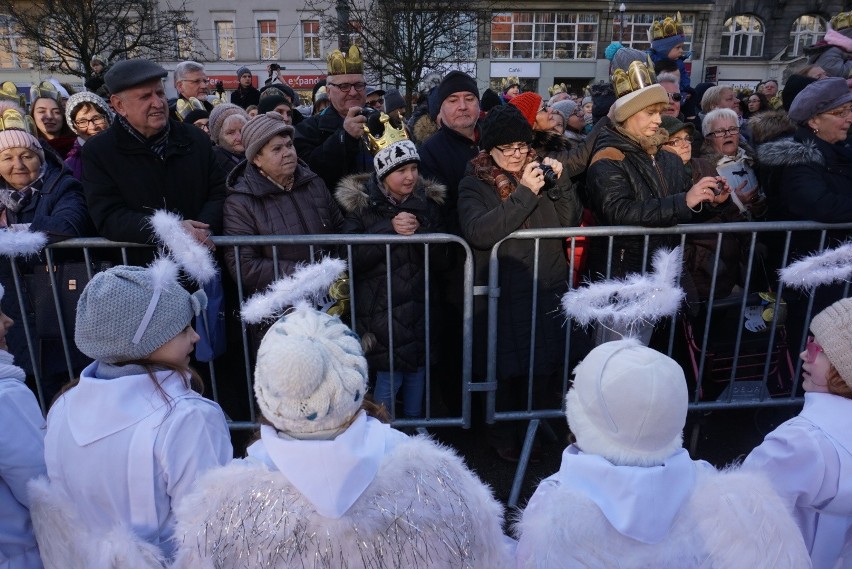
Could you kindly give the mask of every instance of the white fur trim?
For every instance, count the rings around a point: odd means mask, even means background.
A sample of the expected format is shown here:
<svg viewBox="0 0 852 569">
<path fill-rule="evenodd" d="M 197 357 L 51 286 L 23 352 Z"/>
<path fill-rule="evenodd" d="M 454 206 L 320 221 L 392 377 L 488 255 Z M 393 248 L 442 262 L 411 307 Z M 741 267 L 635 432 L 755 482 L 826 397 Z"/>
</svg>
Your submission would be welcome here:
<svg viewBox="0 0 852 569">
<path fill-rule="evenodd" d="M 182 224 L 183 220 L 179 215 L 165 210 L 157 210 L 154 215 L 149 218 L 151 226 L 159 241 L 166 246 L 169 254 L 193 280 L 202 285 L 208 282 L 215 277 L 217 271 L 212 255 L 209 249 L 198 242 L 186 229 Z"/>
<path fill-rule="evenodd" d="M 832 249 L 827 249 L 819 253 L 804 257 L 779 270 L 780 280 L 788 287 L 811 290 L 819 286 L 830 284 L 834 282 L 849 281 L 852 276 L 852 242 L 847 242 Z"/>
<path fill-rule="evenodd" d="M 0 255 L 5 257 L 28 256 L 38 253 L 47 243 L 47 235 L 41 232 L 6 230 L 0 232 Z"/>
<path fill-rule="evenodd" d="M 315 300 L 326 294 L 329 287 L 347 268 L 346 262 L 340 259 L 327 257 L 320 262 L 303 265 L 296 269 L 292 275 L 284 277 L 270 284 L 266 291 L 254 295 L 244 303 L 241 312 L 242 319 L 247 323 L 254 324 L 278 317 L 281 311 L 290 306 L 307 304 L 311 300 Z"/>
</svg>

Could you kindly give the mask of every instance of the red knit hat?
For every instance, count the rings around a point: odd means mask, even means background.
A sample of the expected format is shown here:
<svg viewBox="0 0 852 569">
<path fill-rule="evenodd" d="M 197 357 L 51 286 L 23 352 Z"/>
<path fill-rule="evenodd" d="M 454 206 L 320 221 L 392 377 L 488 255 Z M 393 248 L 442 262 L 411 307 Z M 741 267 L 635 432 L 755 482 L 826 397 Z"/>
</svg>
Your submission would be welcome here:
<svg viewBox="0 0 852 569">
<path fill-rule="evenodd" d="M 531 126 L 535 125 L 537 113 L 541 107 L 542 97 L 534 92 L 524 92 L 512 98 L 509 102 L 509 104 L 516 106 L 521 112 Z"/>
</svg>

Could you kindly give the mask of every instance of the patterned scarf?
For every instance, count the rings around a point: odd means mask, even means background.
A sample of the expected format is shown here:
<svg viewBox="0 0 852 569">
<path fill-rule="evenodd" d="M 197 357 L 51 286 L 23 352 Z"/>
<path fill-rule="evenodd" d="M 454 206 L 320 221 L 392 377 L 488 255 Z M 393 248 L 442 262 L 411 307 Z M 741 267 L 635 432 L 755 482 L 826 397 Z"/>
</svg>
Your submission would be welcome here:
<svg viewBox="0 0 852 569">
<path fill-rule="evenodd" d="M 163 160 L 164 157 L 170 131 L 170 123 L 167 122 L 166 127 L 160 132 L 149 138 L 147 138 L 137 130 L 121 115 L 116 115 L 117 120 L 126 131 L 135 139 L 147 147 Z"/>
<path fill-rule="evenodd" d="M 492 185 L 501 200 L 504 201 L 513 193 L 517 186 L 524 167 L 529 163 L 536 159 L 535 152 L 528 153 L 527 157 L 521 169 L 518 173 L 510 173 L 498 167 L 489 153 L 483 150 L 470 162 L 474 168 L 474 175 L 481 180 Z"/>
</svg>

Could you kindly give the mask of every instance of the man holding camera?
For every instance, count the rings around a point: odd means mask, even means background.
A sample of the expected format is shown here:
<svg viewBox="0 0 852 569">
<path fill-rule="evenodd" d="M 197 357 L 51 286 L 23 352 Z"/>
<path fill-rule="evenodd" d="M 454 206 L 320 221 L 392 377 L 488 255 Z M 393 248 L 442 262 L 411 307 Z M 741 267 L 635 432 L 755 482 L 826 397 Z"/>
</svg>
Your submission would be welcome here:
<svg viewBox="0 0 852 569">
<path fill-rule="evenodd" d="M 331 192 L 336 187 L 339 180 L 345 175 L 373 170 L 373 157 L 361 140 L 367 120 L 363 113 L 366 100 L 366 87 L 360 50 L 355 46 L 351 46 L 345 55 L 337 49 L 328 56 L 328 71 L 326 87 L 330 104 L 324 111 L 300 122 L 296 127 L 294 142 L 298 156 L 307 163 L 312 170 L 322 178 Z"/>
</svg>

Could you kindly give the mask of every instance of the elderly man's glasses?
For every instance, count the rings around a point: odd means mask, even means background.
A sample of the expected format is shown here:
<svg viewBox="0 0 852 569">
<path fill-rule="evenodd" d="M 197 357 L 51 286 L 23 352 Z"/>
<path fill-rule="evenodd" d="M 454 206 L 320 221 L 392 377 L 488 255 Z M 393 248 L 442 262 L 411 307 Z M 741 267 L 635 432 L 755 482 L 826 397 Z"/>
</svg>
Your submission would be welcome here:
<svg viewBox="0 0 852 569">
<path fill-rule="evenodd" d="M 711 132 L 708 134 L 716 138 L 722 138 L 729 135 L 734 135 L 739 134 L 740 131 L 739 127 L 732 127 L 725 129 L 718 129 Z"/>
<path fill-rule="evenodd" d="M 180 81 L 185 82 L 196 84 L 205 84 L 209 82 L 209 78 L 205 77 L 197 79 L 184 79 Z"/>
<path fill-rule="evenodd" d="M 74 123 L 78 128 L 86 128 L 90 125 L 96 127 L 103 126 L 106 121 L 105 117 L 101 115 L 97 115 L 89 119 L 83 118 L 75 120 Z"/>
<path fill-rule="evenodd" d="M 684 136 L 686 137 L 673 138 L 663 144 L 670 146 L 687 146 L 693 142 L 693 136 Z"/>
<path fill-rule="evenodd" d="M 530 148 L 528 144 L 523 144 L 523 145 L 503 147 L 494 147 L 501 152 L 504 157 L 510 157 L 517 153 L 521 155 L 525 155 L 529 152 Z"/>
<path fill-rule="evenodd" d="M 808 336 L 806 344 L 806 348 L 805 361 L 810 364 L 814 363 L 819 353 L 824 352 L 823 347 L 815 341 L 815 336 Z"/>
<path fill-rule="evenodd" d="M 847 107 L 834 111 L 830 111 L 823 114 L 829 114 L 840 118 L 845 119 L 852 113 L 852 107 Z"/>
<path fill-rule="evenodd" d="M 348 92 L 353 88 L 358 92 L 366 90 L 366 82 L 357 82 L 355 83 L 342 83 L 338 84 L 334 83 L 326 83 L 330 86 L 336 87 L 338 89 L 343 92 Z"/>
</svg>

